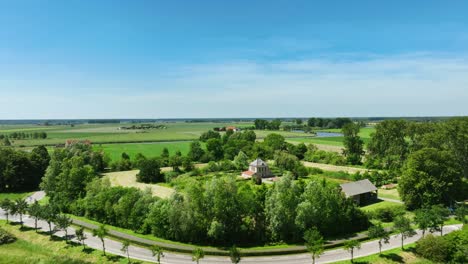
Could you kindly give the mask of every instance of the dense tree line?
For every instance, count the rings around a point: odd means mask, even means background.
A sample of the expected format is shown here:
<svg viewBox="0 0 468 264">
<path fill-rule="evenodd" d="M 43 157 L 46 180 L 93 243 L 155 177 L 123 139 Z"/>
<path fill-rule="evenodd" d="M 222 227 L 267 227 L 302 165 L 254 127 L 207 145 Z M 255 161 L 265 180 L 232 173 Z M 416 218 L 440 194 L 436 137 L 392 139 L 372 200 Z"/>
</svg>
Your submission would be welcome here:
<svg viewBox="0 0 468 264">
<path fill-rule="evenodd" d="M 467 185 L 468 167 L 468 118 L 463 118 L 454 118 L 440 123 L 418 123 L 401 120 L 388 120 L 377 124 L 375 133 L 371 137 L 366 158 L 366 166 L 370 168 L 383 169 L 387 170 L 396 177 L 401 176 L 399 182 L 399 190 L 403 200 L 409 208 L 414 209 L 437 204 L 442 204 L 453 207 L 455 201 L 467 199 L 468 189 Z"/>
<path fill-rule="evenodd" d="M 86 185 L 94 179 L 98 177 L 98 173 L 103 171 L 107 165 L 102 153 L 93 151 L 91 146 L 86 144 L 76 144 L 62 149 L 58 148 L 54 150 L 48 167 L 40 185 L 50 198 L 50 202 L 65 212 L 69 211 L 70 206 L 76 199 L 83 198 L 86 194 Z"/>
<path fill-rule="evenodd" d="M 35 132 L 31 133 L 19 132 L 13 132 L 9 134 L 0 134 L 0 139 L 8 138 L 11 139 L 43 139 L 47 138 L 47 133 L 45 132 Z"/>
<path fill-rule="evenodd" d="M 339 129 L 343 128 L 346 124 L 352 123 L 352 120 L 348 118 L 316 118 L 312 117 L 307 120 L 307 126 L 309 127 L 324 128 L 331 129 L 335 128 Z"/>
<path fill-rule="evenodd" d="M 49 163 L 50 158 L 46 148 L 42 146 L 33 149 L 30 153 L 12 148 L 5 148 L 0 147 L 0 192 L 8 192 L 29 191 L 37 189 L 42 178 Z"/>
<path fill-rule="evenodd" d="M 304 187 L 303 184 L 294 182 L 292 176 L 285 176 L 274 187 L 269 190 L 263 185 L 237 184 L 234 178 L 228 177 L 214 178 L 205 184 L 200 183 L 195 180 L 185 189 L 183 194 L 177 194 L 169 199 L 158 200 L 151 208 L 146 224 L 152 233 L 157 236 L 180 241 L 223 245 L 236 244 L 255 244 L 276 241 L 283 241 L 294 242 L 301 241 L 305 230 L 315 227 L 324 235 L 335 235 L 365 229 L 368 225 L 367 218 L 356 206 L 351 200 L 346 199 L 336 187 L 321 183 L 311 182 Z"/>
<path fill-rule="evenodd" d="M 255 119 L 254 122 L 255 129 L 260 130 L 279 130 L 281 126 L 282 121 L 279 119 L 275 119 L 270 121 L 262 119 Z"/>
</svg>

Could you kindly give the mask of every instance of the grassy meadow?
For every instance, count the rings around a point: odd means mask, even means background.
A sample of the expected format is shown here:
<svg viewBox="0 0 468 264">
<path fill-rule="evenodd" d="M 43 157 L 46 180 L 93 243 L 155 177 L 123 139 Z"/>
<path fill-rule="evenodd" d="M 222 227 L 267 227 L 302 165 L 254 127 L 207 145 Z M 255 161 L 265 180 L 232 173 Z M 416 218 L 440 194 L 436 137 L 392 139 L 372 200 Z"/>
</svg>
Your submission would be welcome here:
<svg viewBox="0 0 468 264">
<path fill-rule="evenodd" d="M 160 156 L 164 148 L 168 148 L 170 155 L 174 155 L 178 150 L 184 155 L 188 154 L 190 143 L 189 141 L 181 141 L 179 142 L 162 142 L 134 143 L 97 144 L 93 145 L 94 150 L 99 150 L 104 152 L 110 157 L 112 161 L 120 160 L 122 152 L 124 152 L 129 155 L 133 159 L 136 154 L 140 153 L 147 157 L 153 157 Z"/>
<path fill-rule="evenodd" d="M 47 264 L 72 264 L 105 263 L 127 263 L 127 259 L 122 257 L 109 254 L 107 257 L 103 256 L 101 251 L 90 249 L 83 251 L 82 245 L 74 245 L 65 243 L 62 239 L 55 238 L 51 240 L 47 234 L 41 233 L 37 233 L 32 229 L 25 229 L 28 231 L 20 231 L 20 226 L 7 224 L 5 220 L 0 220 L 0 227 L 17 237 L 15 242 L 8 244 L 0 245 L 0 264 L 11 264 L 9 263 L 22 264 L 38 263 Z M 140 261 L 135 263 L 149 263 Z"/>
</svg>

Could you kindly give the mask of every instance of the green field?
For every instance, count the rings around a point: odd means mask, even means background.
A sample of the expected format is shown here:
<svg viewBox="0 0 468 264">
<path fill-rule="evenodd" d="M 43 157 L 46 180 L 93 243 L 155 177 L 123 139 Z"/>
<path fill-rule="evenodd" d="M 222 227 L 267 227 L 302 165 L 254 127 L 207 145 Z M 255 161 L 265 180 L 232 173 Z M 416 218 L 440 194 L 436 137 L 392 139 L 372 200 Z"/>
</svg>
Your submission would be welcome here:
<svg viewBox="0 0 468 264">
<path fill-rule="evenodd" d="M 24 199 L 32 194 L 34 192 L 21 192 L 17 193 L 0 193 L 0 200 L 7 199 L 14 200 L 20 198 L 20 199 Z"/>
<path fill-rule="evenodd" d="M 4 221 L 0 219 L 0 227 L 17 237 L 15 242 L 8 244 L 0 245 L 0 264 L 28 264 L 32 263 L 51 264 L 72 264 L 105 263 L 127 263 L 127 259 L 119 256 L 108 254 L 108 257 L 103 256 L 101 251 L 90 249 L 84 252 L 82 246 L 69 244 L 62 240 L 57 238 L 51 240 L 47 234 L 40 234 L 31 229 L 27 231 L 20 231 L 19 226 L 15 226 L 8 224 Z M 137 263 L 149 263 L 140 261 Z"/>
<path fill-rule="evenodd" d="M 140 153 L 147 157 L 153 157 L 160 156 L 164 148 L 168 148 L 170 155 L 174 155 L 176 151 L 180 151 L 184 155 L 188 154 L 190 143 L 188 140 L 183 142 L 172 142 L 138 143 L 132 143 L 110 144 L 96 144 L 92 146 L 96 150 L 101 150 L 105 153 L 110 157 L 112 161 L 116 161 L 120 160 L 122 152 L 124 152 L 132 158 L 134 158 L 136 154 Z"/>
<path fill-rule="evenodd" d="M 47 133 L 47 139 L 24 139 L 20 140 L 12 139 L 12 144 L 15 146 L 53 145 L 64 144 L 66 139 L 73 139 L 82 140 L 87 139 L 94 143 L 109 143 L 154 142 L 183 141 L 188 141 L 198 139 L 201 134 L 216 127 L 233 126 L 241 127 L 252 126 L 253 122 L 223 123 L 212 123 L 208 122 L 200 123 L 174 122 L 155 123 L 167 127 L 163 129 L 133 130 L 119 129 L 120 127 L 134 125 L 132 124 L 82 124 L 73 126 L 67 125 L 40 126 L 38 125 L 0 125 L 0 134 L 9 134 L 15 132 L 22 132 L 26 133 L 43 132 Z M 307 137 L 313 135 L 300 132 L 274 131 L 255 131 L 259 139 L 266 137 L 270 133 L 278 133 L 288 138 L 297 137 Z"/>
</svg>

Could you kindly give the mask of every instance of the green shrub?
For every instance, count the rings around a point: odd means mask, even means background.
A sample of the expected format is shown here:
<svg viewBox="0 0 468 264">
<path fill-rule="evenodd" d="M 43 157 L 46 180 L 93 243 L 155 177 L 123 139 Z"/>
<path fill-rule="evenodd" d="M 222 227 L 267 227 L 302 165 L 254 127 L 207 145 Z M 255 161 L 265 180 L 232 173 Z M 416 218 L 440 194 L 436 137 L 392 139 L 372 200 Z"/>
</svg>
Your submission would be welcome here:
<svg viewBox="0 0 468 264">
<path fill-rule="evenodd" d="M 425 258 L 435 262 L 447 263 L 449 261 L 450 257 L 451 246 L 448 240 L 444 237 L 435 237 L 432 235 L 428 235 L 421 239 L 416 243 L 416 247 L 415 249 L 417 254 Z"/>
<path fill-rule="evenodd" d="M 374 219 L 376 219 L 383 222 L 391 222 L 398 216 L 402 216 L 405 212 L 405 208 L 402 206 L 397 205 L 399 206 L 392 206 L 381 208 L 376 209 L 374 212 L 369 213 L 369 216 Z"/>
<path fill-rule="evenodd" d="M 0 229 L 0 245 L 5 244 L 11 243 L 15 241 L 16 239 L 16 237 L 5 230 L 1 228 Z"/>
</svg>

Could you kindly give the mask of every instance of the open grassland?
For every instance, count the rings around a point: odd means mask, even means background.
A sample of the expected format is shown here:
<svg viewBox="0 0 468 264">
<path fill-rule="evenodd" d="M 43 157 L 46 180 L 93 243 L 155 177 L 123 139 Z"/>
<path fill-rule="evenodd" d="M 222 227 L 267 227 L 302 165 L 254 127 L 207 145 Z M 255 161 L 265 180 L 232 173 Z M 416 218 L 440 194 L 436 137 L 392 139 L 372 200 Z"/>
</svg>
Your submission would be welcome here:
<svg viewBox="0 0 468 264">
<path fill-rule="evenodd" d="M 15 226 L 8 224 L 4 221 L 0 219 L 0 227 L 17 237 L 17 240 L 13 243 L 0 245 L 0 264 L 28 264 L 32 263 L 51 264 L 74 264 L 97 263 L 127 263 L 127 259 L 114 255 L 108 254 L 108 257 L 103 256 L 101 251 L 90 249 L 83 251 L 80 245 L 67 244 L 63 240 L 56 238 L 51 240 L 48 235 L 44 234 L 36 233 L 32 229 L 28 231 L 20 231 L 19 226 Z M 138 262 L 141 263 L 148 263 L 146 262 Z"/>
<path fill-rule="evenodd" d="M 421 264 L 432 264 L 433 262 L 418 256 L 413 252 L 414 250 L 415 244 L 412 244 L 405 246 L 405 250 L 398 248 L 386 251 L 383 251 L 381 255 L 375 254 L 364 257 L 355 258 L 353 263 L 350 260 L 346 261 L 332 262 L 335 264 L 339 264 L 358 263 L 362 264 L 366 263 L 379 264 L 398 264 L 402 263 Z"/>
<path fill-rule="evenodd" d="M 393 188 L 395 189 L 388 189 L 390 190 L 383 189 L 379 189 L 378 192 L 378 196 L 384 198 L 398 200 L 400 200 L 400 196 L 398 192 L 397 188 Z"/>
<path fill-rule="evenodd" d="M 370 212 L 383 208 L 397 207 L 401 207 L 403 205 L 401 204 L 388 201 L 380 201 L 369 205 L 365 206 L 361 208 L 362 210 Z"/>
<path fill-rule="evenodd" d="M 102 151 L 110 157 L 112 161 L 117 161 L 121 159 L 121 154 L 124 152 L 129 155 L 133 159 L 136 154 L 140 153 L 147 157 L 153 157 L 160 156 L 164 148 L 168 148 L 170 155 L 174 155 L 179 150 L 184 156 L 188 153 L 190 145 L 190 141 L 182 141 L 180 142 L 165 142 L 143 143 L 131 143 L 109 144 L 97 144 L 93 145 L 93 149 Z"/>
<path fill-rule="evenodd" d="M 133 187 L 143 190 L 150 190 L 153 195 L 163 198 L 167 198 L 171 196 L 175 192 L 174 189 L 168 187 L 162 186 L 156 184 L 152 184 L 140 183 L 136 181 L 136 175 L 138 172 L 138 170 L 133 170 L 131 171 L 113 172 L 104 174 L 104 177 L 110 180 L 112 186 L 116 186 Z"/>
</svg>

